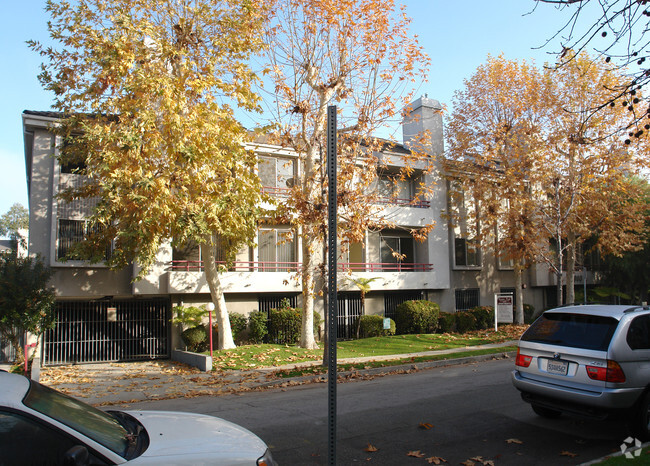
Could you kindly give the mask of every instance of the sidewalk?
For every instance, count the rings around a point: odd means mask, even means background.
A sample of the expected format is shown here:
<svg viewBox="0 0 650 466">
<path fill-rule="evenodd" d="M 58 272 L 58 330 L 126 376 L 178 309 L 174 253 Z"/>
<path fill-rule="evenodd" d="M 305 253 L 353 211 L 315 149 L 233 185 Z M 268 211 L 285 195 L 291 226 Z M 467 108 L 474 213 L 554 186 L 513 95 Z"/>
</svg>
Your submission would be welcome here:
<svg viewBox="0 0 650 466">
<path fill-rule="evenodd" d="M 140 362 L 88 364 L 50 367 L 42 367 L 39 382 L 97 406 L 132 403 L 141 401 L 202 396 L 215 396 L 276 387 L 285 387 L 310 383 L 324 383 L 327 379 L 326 375 L 306 376 L 289 379 L 278 377 L 277 371 L 321 365 L 322 361 L 316 361 L 250 370 L 215 371 L 207 373 L 183 364 L 167 360 Z M 513 356 L 498 353 L 487 355 L 414 364 L 364 369 L 339 374 L 340 379 L 363 379 L 391 373 L 405 373 L 415 370 Z M 372 361 L 382 361 L 436 355 L 452 355 L 459 352 L 516 345 L 515 340 L 503 343 L 409 354 L 341 359 L 337 360 L 339 364 L 361 364 Z"/>
</svg>

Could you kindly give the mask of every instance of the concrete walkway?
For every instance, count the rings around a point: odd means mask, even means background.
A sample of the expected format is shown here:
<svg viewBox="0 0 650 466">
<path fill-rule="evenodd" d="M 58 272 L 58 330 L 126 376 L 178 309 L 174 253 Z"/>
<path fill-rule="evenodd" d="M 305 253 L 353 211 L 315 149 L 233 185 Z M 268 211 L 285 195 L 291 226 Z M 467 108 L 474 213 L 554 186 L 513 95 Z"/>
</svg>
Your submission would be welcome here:
<svg viewBox="0 0 650 466">
<path fill-rule="evenodd" d="M 239 370 L 204 372 L 192 367 L 169 360 L 140 362 L 87 364 L 41 368 L 40 382 L 96 406 L 121 405 L 142 401 L 175 398 L 185 398 L 208 395 L 215 396 L 276 387 L 285 387 L 310 383 L 324 383 L 327 379 L 327 375 L 314 375 L 285 379 L 278 375 L 278 371 L 323 365 L 321 361 L 315 361 L 249 370 Z M 390 373 L 401 373 L 433 367 L 492 359 L 496 357 L 512 357 L 512 354 L 500 353 L 456 359 L 452 358 L 454 353 L 516 345 L 515 340 L 502 343 L 428 352 L 395 355 L 338 359 L 338 364 L 359 364 L 360 367 L 350 372 L 339 372 L 339 378 L 343 380 L 366 379 Z M 366 362 L 413 358 L 433 355 L 450 355 L 447 360 L 373 368 L 363 368 Z"/>
</svg>

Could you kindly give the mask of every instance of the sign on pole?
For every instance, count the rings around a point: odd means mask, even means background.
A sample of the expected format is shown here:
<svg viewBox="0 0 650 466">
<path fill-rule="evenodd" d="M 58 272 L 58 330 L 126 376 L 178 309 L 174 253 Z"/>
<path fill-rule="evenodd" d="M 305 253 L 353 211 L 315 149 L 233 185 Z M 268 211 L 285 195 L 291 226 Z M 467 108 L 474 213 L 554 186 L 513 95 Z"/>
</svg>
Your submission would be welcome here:
<svg viewBox="0 0 650 466">
<path fill-rule="evenodd" d="M 513 321 L 514 297 L 512 293 L 495 293 L 495 303 L 494 307 L 495 311 L 495 332 L 498 328 L 498 323 L 512 323 Z"/>
</svg>

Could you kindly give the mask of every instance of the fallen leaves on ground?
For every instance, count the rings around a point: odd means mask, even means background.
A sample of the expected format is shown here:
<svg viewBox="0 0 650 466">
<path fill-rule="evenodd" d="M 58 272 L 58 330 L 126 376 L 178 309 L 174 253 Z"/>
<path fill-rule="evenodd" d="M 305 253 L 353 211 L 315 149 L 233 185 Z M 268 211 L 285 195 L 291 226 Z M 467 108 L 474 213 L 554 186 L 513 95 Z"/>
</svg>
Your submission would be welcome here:
<svg viewBox="0 0 650 466">
<path fill-rule="evenodd" d="M 417 451 L 409 451 L 406 456 L 420 458 L 427 456 L 419 450 L 415 450 Z"/>
<path fill-rule="evenodd" d="M 419 428 L 427 430 L 429 430 L 434 427 L 433 426 L 431 423 L 419 423 Z"/>
<path fill-rule="evenodd" d="M 523 441 L 520 440 L 515 438 L 511 438 L 506 440 L 506 443 L 511 444 L 523 444 Z"/>
<path fill-rule="evenodd" d="M 433 457 L 426 458 L 427 462 L 430 464 L 440 465 L 442 462 L 447 463 L 447 462 L 444 458 L 435 456 L 431 456 Z"/>
<path fill-rule="evenodd" d="M 368 443 L 367 447 L 364 448 L 364 451 L 369 452 L 374 452 L 378 451 L 378 448 L 369 443 Z"/>
<path fill-rule="evenodd" d="M 575 453 L 571 452 L 565 450 L 560 453 L 560 456 L 566 456 L 572 458 L 579 456 Z"/>
</svg>

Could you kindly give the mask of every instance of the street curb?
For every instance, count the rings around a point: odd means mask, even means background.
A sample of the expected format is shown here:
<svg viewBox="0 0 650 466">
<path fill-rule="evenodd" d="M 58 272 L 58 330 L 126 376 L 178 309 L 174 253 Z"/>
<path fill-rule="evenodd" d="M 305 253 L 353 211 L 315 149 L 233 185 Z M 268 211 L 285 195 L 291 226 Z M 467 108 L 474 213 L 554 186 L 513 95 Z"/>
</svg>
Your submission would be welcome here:
<svg viewBox="0 0 650 466">
<path fill-rule="evenodd" d="M 513 358 L 517 355 L 515 351 L 495 353 L 457 358 L 442 359 L 438 360 L 387 366 L 367 369 L 358 369 L 337 373 L 337 380 L 349 378 L 352 376 L 373 376 L 389 374 L 404 374 L 422 370 L 460 365 L 472 363 L 503 359 Z M 318 374 L 280 379 L 258 384 L 259 387 L 271 388 L 277 386 L 294 385 L 313 382 L 326 382 L 328 378 L 326 374 Z"/>
<path fill-rule="evenodd" d="M 617 452 L 609 455 L 603 456 L 603 457 L 579 464 L 578 466 L 589 466 L 596 465 L 611 458 L 623 456 L 626 452 Z M 646 447 L 650 446 L 650 442 L 640 444 L 642 445 L 638 448 L 641 450 Z M 630 452 L 637 451 L 636 447 L 635 449 L 628 451 Z"/>
</svg>

